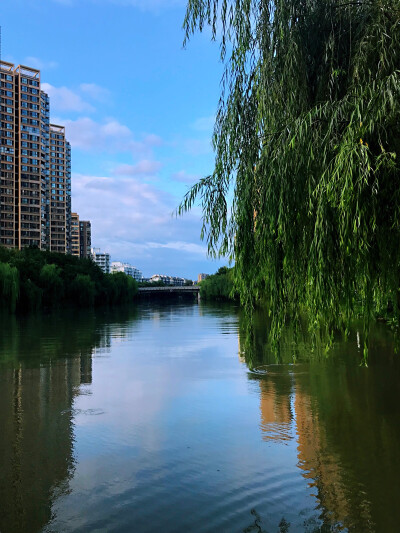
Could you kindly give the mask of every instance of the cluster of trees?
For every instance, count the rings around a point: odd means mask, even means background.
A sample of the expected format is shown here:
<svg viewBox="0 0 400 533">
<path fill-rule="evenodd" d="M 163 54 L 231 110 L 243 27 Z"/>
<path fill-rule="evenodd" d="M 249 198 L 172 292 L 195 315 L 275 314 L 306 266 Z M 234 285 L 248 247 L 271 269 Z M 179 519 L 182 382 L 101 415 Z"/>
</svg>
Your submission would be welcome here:
<svg viewBox="0 0 400 533">
<path fill-rule="evenodd" d="M 234 291 L 233 274 L 233 270 L 226 267 L 221 267 L 214 275 L 210 275 L 200 283 L 200 295 L 202 299 L 206 300 L 227 301 L 236 299 L 237 296 Z"/>
<path fill-rule="evenodd" d="M 186 39 L 210 25 L 213 38 L 221 41 L 221 57 L 226 65 L 213 139 L 216 155 L 214 172 L 191 187 L 177 212 L 188 211 L 199 198 L 203 209 L 203 234 L 207 237 L 210 254 L 227 255 L 235 261 L 234 278 L 242 302 L 251 310 L 260 297 L 267 301 L 272 320 L 271 332 L 277 339 L 287 318 L 298 318 L 300 310 L 307 310 L 314 327 L 346 328 L 356 313 L 362 313 L 366 329 L 376 310 L 391 301 L 396 316 L 400 318 L 400 95 L 400 0 L 361 0 L 350 2 L 335 0 L 206 0 L 189 0 L 185 21 Z"/>
<path fill-rule="evenodd" d="M 81 259 L 73 256 L 43 251 L 33 248 L 27 248 L 22 250 L 8 249 L 0 247 L 0 307 L 4 307 L 12 311 L 25 311 L 69 305 L 76 306 L 88 306 L 126 303 L 131 302 L 137 292 L 137 283 L 133 278 L 122 273 L 110 274 L 104 274 L 100 268 L 89 259 Z"/>
</svg>

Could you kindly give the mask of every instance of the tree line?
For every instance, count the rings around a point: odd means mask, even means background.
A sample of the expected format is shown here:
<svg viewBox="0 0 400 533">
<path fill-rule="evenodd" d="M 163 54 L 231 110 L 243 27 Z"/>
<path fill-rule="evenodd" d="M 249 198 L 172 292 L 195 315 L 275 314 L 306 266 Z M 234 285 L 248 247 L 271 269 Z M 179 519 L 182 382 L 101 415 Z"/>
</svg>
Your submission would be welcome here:
<svg viewBox="0 0 400 533">
<path fill-rule="evenodd" d="M 137 292 L 137 283 L 133 278 L 122 273 L 106 274 L 90 259 L 77 257 L 31 248 L 19 250 L 0 247 L 0 306 L 12 312 L 21 312 L 67 306 L 85 307 L 126 303 L 131 302 Z"/>
<path fill-rule="evenodd" d="M 200 295 L 203 300 L 216 301 L 231 301 L 237 299 L 237 294 L 234 289 L 233 269 L 225 267 L 218 268 L 218 271 L 214 274 L 201 281 L 200 286 Z"/>
</svg>

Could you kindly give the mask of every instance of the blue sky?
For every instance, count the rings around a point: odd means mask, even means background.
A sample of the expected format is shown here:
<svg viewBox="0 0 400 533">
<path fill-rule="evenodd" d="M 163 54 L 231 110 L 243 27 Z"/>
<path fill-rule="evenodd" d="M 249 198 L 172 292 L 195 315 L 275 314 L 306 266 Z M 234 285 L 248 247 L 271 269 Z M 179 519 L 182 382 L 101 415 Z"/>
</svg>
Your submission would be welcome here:
<svg viewBox="0 0 400 533">
<path fill-rule="evenodd" d="M 66 134 L 72 145 L 72 207 L 81 217 L 92 221 L 92 244 L 111 253 L 112 259 L 131 262 L 148 276 L 157 273 L 195 278 L 199 272 L 213 273 L 225 261 L 207 260 L 205 243 L 200 241 L 201 212 L 197 209 L 182 218 L 176 219 L 170 216 L 191 183 L 212 171 L 214 158 L 210 142 L 214 116 L 218 103 L 222 70 L 218 44 L 211 42 L 209 32 L 194 36 L 186 49 L 181 48 L 184 36 L 182 29 L 186 0 L 2 0 L 0 6 L 0 23 L 2 27 L 2 60 L 40 68 L 42 85 L 51 97 L 51 122 L 66 125 Z"/>
</svg>

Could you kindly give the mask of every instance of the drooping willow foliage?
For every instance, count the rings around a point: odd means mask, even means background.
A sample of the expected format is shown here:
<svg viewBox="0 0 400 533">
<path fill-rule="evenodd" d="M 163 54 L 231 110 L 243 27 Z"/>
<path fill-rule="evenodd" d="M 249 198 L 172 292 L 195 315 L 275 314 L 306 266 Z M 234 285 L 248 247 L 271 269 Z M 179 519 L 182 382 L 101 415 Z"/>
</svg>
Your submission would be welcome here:
<svg viewBox="0 0 400 533">
<path fill-rule="evenodd" d="M 14 312 L 16 307 L 17 300 L 19 295 L 19 274 L 17 268 L 6 263 L 0 263 L 0 307 L 3 305 L 11 311 Z"/>
<path fill-rule="evenodd" d="M 250 309 L 261 296 L 267 300 L 273 321 L 272 332 L 277 335 L 287 316 L 296 317 L 300 309 L 308 309 L 314 325 L 332 328 L 346 325 L 357 309 L 367 321 L 377 308 L 390 304 L 399 315 L 400 260 L 400 0 L 189 0 L 184 24 L 187 40 L 196 31 L 210 25 L 214 38 L 221 41 L 221 56 L 226 66 L 213 139 L 216 156 L 213 174 L 202 179 L 189 190 L 178 210 L 182 214 L 200 198 L 203 210 L 203 231 L 211 254 L 229 255 L 235 262 L 235 281 L 243 303 Z"/>
</svg>

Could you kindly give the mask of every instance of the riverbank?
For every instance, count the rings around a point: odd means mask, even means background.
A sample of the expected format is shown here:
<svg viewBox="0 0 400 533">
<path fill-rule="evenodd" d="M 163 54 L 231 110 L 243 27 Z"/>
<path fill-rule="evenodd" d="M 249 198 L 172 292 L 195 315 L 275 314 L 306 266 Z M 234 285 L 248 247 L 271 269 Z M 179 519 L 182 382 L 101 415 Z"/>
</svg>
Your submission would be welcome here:
<svg viewBox="0 0 400 533">
<path fill-rule="evenodd" d="M 133 278 L 122 273 L 106 274 L 92 261 L 86 258 L 82 259 L 74 256 L 28 248 L 20 250 L 0 248 L 0 307 L 12 312 L 26 312 L 67 306 L 78 307 L 89 307 L 127 303 L 132 301 L 137 293 L 137 283 Z"/>
</svg>

